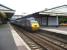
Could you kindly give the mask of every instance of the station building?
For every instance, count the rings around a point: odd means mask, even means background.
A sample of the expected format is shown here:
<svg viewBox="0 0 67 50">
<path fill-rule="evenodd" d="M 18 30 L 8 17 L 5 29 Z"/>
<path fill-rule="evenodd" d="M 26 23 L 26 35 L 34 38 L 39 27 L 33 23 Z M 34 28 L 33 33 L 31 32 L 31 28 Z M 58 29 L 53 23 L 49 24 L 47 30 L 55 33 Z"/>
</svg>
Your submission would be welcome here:
<svg viewBox="0 0 67 50">
<path fill-rule="evenodd" d="M 60 6 L 49 9 L 39 12 L 38 16 L 37 14 L 36 16 L 37 17 L 35 17 L 41 26 L 54 26 L 67 25 L 67 5 L 63 5 L 61 6 Z"/>
<path fill-rule="evenodd" d="M 15 10 L 12 9 L 5 6 L 1 4 L 0 5 L 0 24 L 4 23 L 8 23 L 7 22 L 9 19 L 10 18 L 12 17 L 15 11 Z"/>
</svg>

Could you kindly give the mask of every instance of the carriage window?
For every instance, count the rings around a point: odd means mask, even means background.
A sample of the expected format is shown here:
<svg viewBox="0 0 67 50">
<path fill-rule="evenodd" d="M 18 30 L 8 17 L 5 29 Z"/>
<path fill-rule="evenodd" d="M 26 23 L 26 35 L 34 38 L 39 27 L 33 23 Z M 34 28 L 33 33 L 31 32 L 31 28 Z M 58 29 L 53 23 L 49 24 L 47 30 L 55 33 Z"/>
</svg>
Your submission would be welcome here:
<svg viewBox="0 0 67 50">
<path fill-rule="evenodd" d="M 27 20 L 35 20 L 35 18 L 33 17 L 29 17 L 31 18 L 27 18 Z"/>
</svg>

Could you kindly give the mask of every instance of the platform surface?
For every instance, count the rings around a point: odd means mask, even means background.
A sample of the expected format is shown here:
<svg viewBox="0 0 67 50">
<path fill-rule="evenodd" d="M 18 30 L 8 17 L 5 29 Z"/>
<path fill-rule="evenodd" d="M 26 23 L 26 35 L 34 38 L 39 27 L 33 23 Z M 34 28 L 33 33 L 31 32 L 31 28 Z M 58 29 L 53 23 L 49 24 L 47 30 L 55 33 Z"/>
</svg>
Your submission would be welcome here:
<svg viewBox="0 0 67 50">
<path fill-rule="evenodd" d="M 14 29 L 12 28 L 11 27 L 9 24 L 3 24 L 5 25 L 0 25 L 0 50 L 29 50 L 27 47 L 29 46 L 25 46 L 24 42 L 21 38 L 20 40 L 20 36 L 16 33 Z"/>
<path fill-rule="evenodd" d="M 4 24 L 6 25 L 0 25 L 0 50 L 17 50 L 17 48 L 15 44 L 14 40 L 9 27 L 8 24 Z"/>
<path fill-rule="evenodd" d="M 62 26 L 60 27 L 42 27 L 39 29 L 44 30 L 54 32 L 62 34 L 67 35 L 67 27 L 66 26 Z"/>
</svg>

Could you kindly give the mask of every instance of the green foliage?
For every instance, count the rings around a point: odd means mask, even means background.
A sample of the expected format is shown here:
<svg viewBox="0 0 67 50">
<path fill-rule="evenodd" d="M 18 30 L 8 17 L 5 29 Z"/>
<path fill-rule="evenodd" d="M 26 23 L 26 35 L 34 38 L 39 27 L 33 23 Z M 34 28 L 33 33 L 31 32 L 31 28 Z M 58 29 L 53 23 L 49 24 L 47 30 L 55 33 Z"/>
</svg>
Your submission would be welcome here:
<svg viewBox="0 0 67 50">
<path fill-rule="evenodd" d="M 63 21 L 67 21 L 67 18 L 64 18 Z"/>
</svg>

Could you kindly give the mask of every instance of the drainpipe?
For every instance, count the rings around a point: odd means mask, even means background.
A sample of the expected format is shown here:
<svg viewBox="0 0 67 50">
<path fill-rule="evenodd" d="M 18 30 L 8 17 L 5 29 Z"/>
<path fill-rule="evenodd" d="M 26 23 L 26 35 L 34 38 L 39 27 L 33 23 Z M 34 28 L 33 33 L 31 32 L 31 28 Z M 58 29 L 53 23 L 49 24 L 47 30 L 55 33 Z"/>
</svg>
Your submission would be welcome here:
<svg viewBox="0 0 67 50">
<path fill-rule="evenodd" d="M 59 22 L 58 17 L 57 15 L 57 26 L 59 26 Z"/>
</svg>

